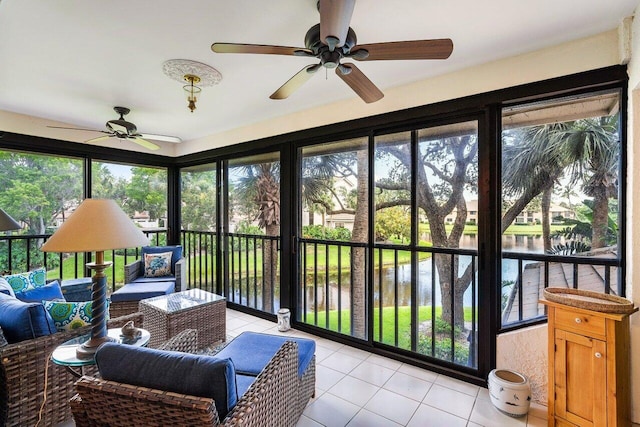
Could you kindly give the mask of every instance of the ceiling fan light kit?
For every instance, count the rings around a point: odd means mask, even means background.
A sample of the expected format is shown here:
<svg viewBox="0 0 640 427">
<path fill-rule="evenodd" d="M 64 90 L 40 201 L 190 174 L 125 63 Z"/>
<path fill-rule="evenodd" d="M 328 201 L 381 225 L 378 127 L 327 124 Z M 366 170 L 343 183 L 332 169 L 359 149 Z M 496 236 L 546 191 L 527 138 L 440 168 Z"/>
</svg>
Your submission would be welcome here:
<svg viewBox="0 0 640 427">
<path fill-rule="evenodd" d="M 196 108 L 196 103 L 203 87 L 212 86 L 217 84 L 222 80 L 222 76 L 220 72 L 214 68 L 206 64 L 195 61 L 184 59 L 174 59 L 163 62 L 163 73 L 171 78 L 184 84 L 183 89 L 187 94 L 187 101 L 189 110 L 193 113 Z"/>
<path fill-rule="evenodd" d="M 352 63 L 341 64 L 341 60 L 349 58 L 359 61 L 384 60 L 410 60 L 447 59 L 453 51 L 453 43 L 451 39 L 435 39 L 392 42 L 358 45 L 355 31 L 349 26 L 356 0 L 319 0 L 317 4 L 320 15 L 320 23 L 310 28 L 305 36 L 305 48 L 267 45 L 227 43 L 213 43 L 211 47 L 215 53 L 234 53 L 267 54 L 312 57 L 320 60 L 319 64 L 306 66 L 291 78 L 270 96 L 271 99 L 285 99 L 302 86 L 321 66 L 327 69 L 335 69 L 335 73 L 365 102 L 369 103 L 379 101 L 385 95 Z"/>
</svg>

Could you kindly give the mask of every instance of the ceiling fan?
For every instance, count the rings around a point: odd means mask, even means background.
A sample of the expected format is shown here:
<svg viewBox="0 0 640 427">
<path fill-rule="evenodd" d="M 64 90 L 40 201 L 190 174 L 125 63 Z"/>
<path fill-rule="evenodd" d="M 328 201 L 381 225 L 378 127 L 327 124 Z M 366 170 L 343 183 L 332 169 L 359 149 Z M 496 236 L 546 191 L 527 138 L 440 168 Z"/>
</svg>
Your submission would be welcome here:
<svg viewBox="0 0 640 427">
<path fill-rule="evenodd" d="M 446 59 L 451 55 L 453 48 L 452 39 L 439 39 L 406 41 L 366 44 L 358 45 L 356 33 L 349 27 L 356 0 L 319 0 L 317 4 L 320 15 L 320 23 L 310 28 L 305 37 L 305 48 L 268 45 L 225 43 L 213 43 L 211 47 L 215 53 L 241 53 L 287 55 L 319 58 L 320 63 L 306 66 L 271 95 L 270 99 L 285 99 L 298 89 L 322 67 L 335 70 L 336 74 L 368 104 L 379 100 L 385 95 L 352 63 L 342 64 L 340 60 L 348 58 L 360 61 L 383 60 L 436 59 Z"/>
<path fill-rule="evenodd" d="M 79 128 L 52 126 L 46 126 L 51 128 L 90 131 L 104 133 L 105 135 L 87 140 L 87 144 L 114 137 L 120 139 L 128 139 L 150 150 L 156 150 L 161 148 L 156 144 L 146 139 L 177 143 L 181 142 L 181 138 L 170 136 L 138 133 L 137 128 L 133 123 L 124 120 L 124 116 L 130 112 L 130 108 L 115 106 L 114 109 L 116 113 L 120 115 L 119 119 L 106 121 L 106 126 L 107 130 L 102 130 Z"/>
</svg>

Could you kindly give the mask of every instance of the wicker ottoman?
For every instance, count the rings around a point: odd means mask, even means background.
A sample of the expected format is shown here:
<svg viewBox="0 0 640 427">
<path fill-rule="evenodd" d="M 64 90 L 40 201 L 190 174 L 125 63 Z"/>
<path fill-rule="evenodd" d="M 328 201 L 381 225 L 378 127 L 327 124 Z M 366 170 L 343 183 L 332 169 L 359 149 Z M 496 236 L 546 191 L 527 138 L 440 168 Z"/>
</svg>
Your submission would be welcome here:
<svg viewBox="0 0 640 427">
<path fill-rule="evenodd" d="M 149 346 L 154 348 L 185 329 L 198 329 L 198 347 L 204 347 L 225 340 L 226 334 L 226 299 L 221 296 L 197 289 L 185 291 L 141 300 L 139 307 L 144 316 L 144 328 L 150 332 L 151 336 Z"/>
</svg>

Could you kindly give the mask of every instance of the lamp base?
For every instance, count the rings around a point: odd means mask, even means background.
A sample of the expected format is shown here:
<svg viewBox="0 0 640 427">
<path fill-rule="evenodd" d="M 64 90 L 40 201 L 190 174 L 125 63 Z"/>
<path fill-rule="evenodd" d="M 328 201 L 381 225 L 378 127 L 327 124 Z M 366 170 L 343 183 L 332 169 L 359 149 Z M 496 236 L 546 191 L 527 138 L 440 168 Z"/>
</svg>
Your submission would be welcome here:
<svg viewBox="0 0 640 427">
<path fill-rule="evenodd" d="M 106 342 L 115 342 L 115 340 L 108 336 L 97 338 L 92 338 L 88 340 L 79 346 L 76 350 L 76 357 L 79 359 L 86 360 L 93 359 L 96 351 L 98 347 L 102 344 Z"/>
</svg>

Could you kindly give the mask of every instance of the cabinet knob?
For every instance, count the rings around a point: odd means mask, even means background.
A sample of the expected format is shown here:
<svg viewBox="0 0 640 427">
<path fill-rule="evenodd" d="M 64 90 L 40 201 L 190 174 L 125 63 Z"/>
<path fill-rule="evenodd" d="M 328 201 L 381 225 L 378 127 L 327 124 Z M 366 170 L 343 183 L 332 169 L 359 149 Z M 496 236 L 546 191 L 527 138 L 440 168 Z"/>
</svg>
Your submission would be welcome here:
<svg viewBox="0 0 640 427">
<path fill-rule="evenodd" d="M 575 322 L 578 324 L 582 323 L 582 319 L 578 317 L 576 319 L 575 317 Z"/>
<path fill-rule="evenodd" d="M 602 354 L 600 352 L 596 352 L 595 355 L 596 358 L 602 358 Z"/>
</svg>

